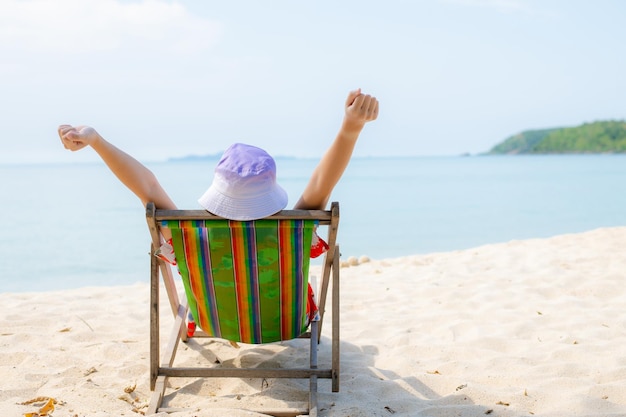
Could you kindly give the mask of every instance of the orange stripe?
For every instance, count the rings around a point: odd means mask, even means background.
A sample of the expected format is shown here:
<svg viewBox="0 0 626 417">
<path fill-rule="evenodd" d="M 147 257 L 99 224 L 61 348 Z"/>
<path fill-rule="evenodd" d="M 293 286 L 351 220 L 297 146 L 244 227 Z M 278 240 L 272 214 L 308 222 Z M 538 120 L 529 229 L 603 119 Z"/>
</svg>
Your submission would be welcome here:
<svg viewBox="0 0 626 417">
<path fill-rule="evenodd" d="M 210 329 L 205 300 L 206 298 L 206 292 L 204 286 L 204 272 L 200 267 L 200 263 L 194 262 L 188 262 L 187 264 L 190 276 L 189 279 L 193 295 L 195 297 L 198 308 L 198 317 L 200 326 L 204 329 Z M 182 230 L 185 248 L 185 255 L 187 259 L 193 259 L 193 257 L 197 257 L 201 249 L 198 240 L 198 229 L 188 229 L 186 228 Z"/>
<path fill-rule="evenodd" d="M 289 228 L 283 227 L 279 227 L 279 233 L 280 239 L 279 246 L 281 249 L 280 253 L 281 297 L 281 334 L 284 339 L 289 338 L 291 334 L 291 330 L 293 326 L 293 310 L 292 265 L 291 232 Z M 287 256 L 283 256 L 283 253 L 288 254 Z"/>
</svg>

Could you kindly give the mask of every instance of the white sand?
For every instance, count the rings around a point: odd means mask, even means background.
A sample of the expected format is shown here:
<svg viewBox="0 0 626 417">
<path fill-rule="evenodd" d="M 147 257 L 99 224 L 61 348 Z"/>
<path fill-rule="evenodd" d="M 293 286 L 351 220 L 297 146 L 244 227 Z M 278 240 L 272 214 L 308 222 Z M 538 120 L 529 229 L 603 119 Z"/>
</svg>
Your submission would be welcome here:
<svg viewBox="0 0 626 417">
<path fill-rule="evenodd" d="M 342 269 L 342 390 L 334 395 L 327 380 L 320 384 L 321 415 L 336 416 L 626 416 L 626 228 L 609 228 L 579 234 L 485 246 L 468 250 L 371 262 Z M 148 400 L 148 285 L 144 284 L 126 287 L 81 289 L 72 291 L 0 295 L 0 416 L 18 416 L 38 409 L 37 404 L 19 405 L 38 396 L 49 396 L 61 401 L 52 416 L 137 416 L 132 404 L 141 411 Z M 177 416 L 235 416 L 252 414 L 218 408 L 249 404 L 280 405 L 282 399 L 295 401 L 306 398 L 306 381 L 213 380 L 205 382 L 191 379 L 173 382 L 180 392 L 165 399 L 174 407 L 191 406 L 200 410 Z M 214 351 L 222 361 L 268 361 L 286 358 L 289 364 L 301 363 L 305 340 L 236 350 L 221 341 L 200 341 L 178 348 L 182 365 L 214 361 L 212 352 L 194 358 L 201 344 Z M 329 350 L 327 336 L 320 347 L 322 361 Z M 130 395 L 123 390 L 137 384 Z M 217 396 L 228 396 L 225 406 Z M 168 317 L 163 326 L 168 329 L 171 321 Z"/>
</svg>

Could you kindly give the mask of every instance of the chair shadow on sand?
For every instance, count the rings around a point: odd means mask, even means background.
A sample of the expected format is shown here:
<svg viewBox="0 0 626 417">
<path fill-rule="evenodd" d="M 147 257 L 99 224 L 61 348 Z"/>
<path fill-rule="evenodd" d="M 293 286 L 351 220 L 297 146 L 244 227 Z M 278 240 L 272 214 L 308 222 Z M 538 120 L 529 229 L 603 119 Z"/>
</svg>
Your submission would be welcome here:
<svg viewBox="0 0 626 417">
<path fill-rule="evenodd" d="M 494 407 L 475 404 L 472 399 L 463 393 L 463 386 L 458 387 L 454 394 L 442 396 L 431 388 L 418 376 L 402 377 L 391 370 L 378 368 L 374 364 L 379 349 L 375 346 L 358 346 L 347 341 L 341 341 L 342 356 L 341 383 L 339 393 L 331 393 L 331 381 L 319 380 L 319 416 L 426 416 L 431 417 L 500 415 L 494 412 Z M 166 408 L 177 409 L 190 402 L 195 410 L 212 409 L 229 410 L 229 417 L 236 417 L 238 412 L 251 408 L 278 407 L 291 407 L 298 403 L 306 402 L 308 394 L 308 380 L 291 379 L 178 378 L 170 383 L 162 402 Z M 240 349 L 233 348 L 227 341 L 219 339 L 191 339 L 184 345 L 179 347 L 179 359 L 184 365 L 210 364 L 219 367 L 255 366 L 259 368 L 272 368 L 280 364 L 291 366 L 306 366 L 308 359 L 308 340 L 298 339 L 266 345 L 241 345 Z M 323 336 L 318 346 L 321 365 L 330 355 L 330 338 Z"/>
</svg>

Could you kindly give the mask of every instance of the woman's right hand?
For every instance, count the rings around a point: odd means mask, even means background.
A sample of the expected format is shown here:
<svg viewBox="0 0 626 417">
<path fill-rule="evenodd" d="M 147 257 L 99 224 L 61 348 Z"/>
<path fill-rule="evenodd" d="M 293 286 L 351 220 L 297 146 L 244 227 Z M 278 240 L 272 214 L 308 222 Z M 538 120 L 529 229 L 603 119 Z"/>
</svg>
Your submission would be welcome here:
<svg viewBox="0 0 626 417">
<path fill-rule="evenodd" d="M 86 126 L 82 126 L 60 125 L 58 128 L 58 134 L 66 150 L 77 151 L 87 146 L 91 145 L 101 137 L 92 127 Z"/>
</svg>

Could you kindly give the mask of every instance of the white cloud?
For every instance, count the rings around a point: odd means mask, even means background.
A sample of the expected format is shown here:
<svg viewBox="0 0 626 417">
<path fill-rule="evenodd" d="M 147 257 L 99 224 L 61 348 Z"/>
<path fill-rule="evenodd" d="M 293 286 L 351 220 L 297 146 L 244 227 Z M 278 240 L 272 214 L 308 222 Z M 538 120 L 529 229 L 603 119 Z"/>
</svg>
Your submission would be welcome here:
<svg viewBox="0 0 626 417">
<path fill-rule="evenodd" d="M 193 15 L 179 3 L 160 0 L 144 0 L 140 2 L 124 3 L 117 0 L 3 0 L 0 4 L 0 50 L 21 52 L 77 54 L 88 52 L 99 52 L 133 48 L 156 47 L 160 50 L 175 53 L 187 53 L 207 48 L 216 43 L 220 35 L 221 27 L 219 23 L 198 17 Z"/>
</svg>

